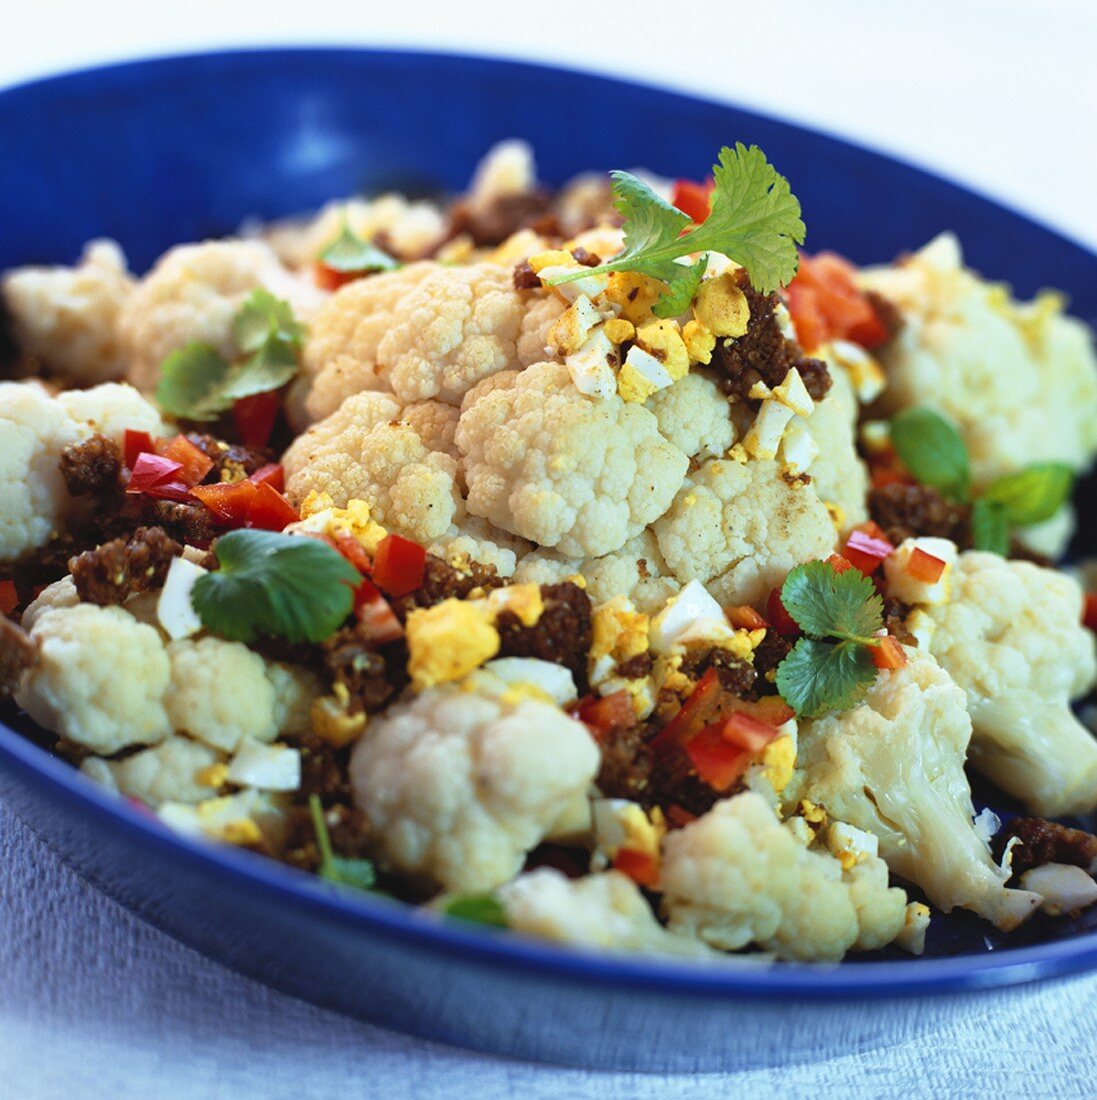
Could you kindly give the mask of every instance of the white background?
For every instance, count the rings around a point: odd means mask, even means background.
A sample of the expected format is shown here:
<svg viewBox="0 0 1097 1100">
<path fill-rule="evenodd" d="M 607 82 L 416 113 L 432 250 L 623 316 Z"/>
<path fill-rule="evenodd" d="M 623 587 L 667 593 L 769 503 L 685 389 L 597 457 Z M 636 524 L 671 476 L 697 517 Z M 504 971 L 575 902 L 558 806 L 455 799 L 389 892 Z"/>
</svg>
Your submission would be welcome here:
<svg viewBox="0 0 1097 1100">
<path fill-rule="evenodd" d="M 607 70 L 689 89 L 788 115 L 913 159 L 981 188 L 1097 246 L 1095 135 L 1097 0 L 757 0 L 748 6 L 735 0 L 487 2 L 305 0 L 296 4 L 195 0 L 61 3 L 7 0 L 0 15 L 0 84 L 121 57 L 223 46 L 274 43 L 410 45 L 497 53 Z M 221 970 L 146 927 L 83 884 L 0 809 L 0 1057 L 1 1093 L 26 1097 L 263 1097 L 353 1096 L 598 1097 L 602 1100 L 742 1095 L 1089 1096 L 1097 1073 L 1097 978 L 982 999 L 970 1018 L 921 1044 L 898 1044 L 866 1056 L 821 1050 L 814 1065 L 693 1080 L 594 1075 L 518 1065 L 412 1042 L 302 1005 Z"/>
</svg>

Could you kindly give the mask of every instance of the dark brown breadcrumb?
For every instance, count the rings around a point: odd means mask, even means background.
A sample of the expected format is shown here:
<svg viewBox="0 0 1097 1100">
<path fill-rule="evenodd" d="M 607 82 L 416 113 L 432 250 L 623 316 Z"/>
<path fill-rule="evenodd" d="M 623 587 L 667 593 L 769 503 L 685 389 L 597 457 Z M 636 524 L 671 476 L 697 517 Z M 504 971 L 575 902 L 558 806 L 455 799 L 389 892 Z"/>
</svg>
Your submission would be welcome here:
<svg viewBox="0 0 1097 1100">
<path fill-rule="evenodd" d="M 486 591 L 502 586 L 505 582 L 498 575 L 493 566 L 481 564 L 470 560 L 459 567 L 435 555 L 427 554 L 425 562 L 422 586 L 410 594 L 389 600 L 402 623 L 413 609 L 432 607 L 449 598 L 465 599 L 478 590 Z"/>
<path fill-rule="evenodd" d="M 82 442 L 70 445 L 61 452 L 60 465 L 69 493 L 74 496 L 81 496 L 93 493 L 107 493 L 117 488 L 123 462 L 121 450 L 114 441 L 99 433 Z"/>
<path fill-rule="evenodd" d="M 638 722 L 627 726 L 615 726 L 599 734 L 598 741 L 601 752 L 601 763 L 596 783 L 599 790 L 605 797 L 644 801 L 649 783 L 651 764 L 651 755 L 646 745 L 644 728 Z"/>
<path fill-rule="evenodd" d="M 825 363 L 806 356 L 797 344 L 784 335 L 775 312 L 779 302 L 777 294 L 763 295 L 753 289 L 743 268 L 736 275 L 737 282 L 747 299 L 750 315 L 747 332 L 737 339 L 725 338 L 717 340 L 710 365 L 720 374 L 720 383 L 725 393 L 739 400 L 750 401 L 749 392 L 760 381 L 772 388 L 780 384 L 792 368 L 798 369 L 809 393 L 814 400 L 821 400 L 829 390 L 832 381 Z"/>
<path fill-rule="evenodd" d="M 0 699 L 15 691 L 18 686 L 24 672 L 33 667 L 38 658 L 39 644 L 15 622 L 0 614 Z"/>
<path fill-rule="evenodd" d="M 902 329 L 904 323 L 901 312 L 891 300 L 873 290 L 866 290 L 864 294 L 876 317 L 887 333 L 888 342 L 896 337 Z"/>
<path fill-rule="evenodd" d="M 518 291 L 536 290 L 541 286 L 540 278 L 534 271 L 528 261 L 523 261 L 515 266 L 512 277 L 514 288 Z"/>
<path fill-rule="evenodd" d="M 205 483 L 235 482 L 243 480 L 274 459 L 273 452 L 266 448 L 252 448 L 239 443 L 224 442 L 209 434 L 194 431 L 186 433 L 186 438 L 215 463 L 204 479 Z"/>
<path fill-rule="evenodd" d="M 1015 836 L 1021 841 L 1012 848 L 1012 873 L 1016 878 L 1029 869 L 1049 863 L 1069 864 L 1089 870 L 1097 866 L 1097 836 L 1079 829 L 1070 828 L 1041 818 L 1014 818 L 995 836 L 993 844 L 996 858 L 1000 859 L 1008 842 Z"/>
<path fill-rule="evenodd" d="M 463 233 L 468 234 L 478 247 L 492 247 L 500 244 L 520 229 L 529 226 L 547 213 L 552 205 L 552 193 L 538 189 L 533 191 L 519 192 L 499 196 L 484 206 L 474 206 L 466 200 L 457 200 L 450 209 L 450 222 L 447 238 L 451 239 Z"/>
<path fill-rule="evenodd" d="M 173 558 L 181 555 L 183 547 L 160 527 L 140 527 L 128 538 L 118 538 L 72 558 L 68 565 L 81 600 L 100 605 L 122 604 L 130 595 L 162 586 Z"/>
<path fill-rule="evenodd" d="M 970 548 L 971 542 L 969 523 L 970 511 L 968 506 L 950 501 L 934 489 L 924 485 L 896 482 L 871 489 L 869 496 L 869 509 L 871 517 L 884 531 L 889 541 L 897 546 L 906 539 L 922 536 L 946 538 L 956 542 L 961 549 Z"/>
<path fill-rule="evenodd" d="M 383 652 L 364 638 L 360 624 L 356 623 L 339 630 L 323 643 L 323 665 L 330 682 L 345 688 L 350 698 L 350 713 L 358 713 L 364 711 L 371 714 L 382 710 L 406 683 L 406 650 L 402 643 L 386 646 Z"/>
<path fill-rule="evenodd" d="M 654 665 L 654 657 L 650 651 L 645 651 L 617 664 L 615 670 L 616 676 L 623 679 L 641 679 L 651 674 Z"/>
<path fill-rule="evenodd" d="M 906 627 L 905 622 L 911 611 L 911 606 L 893 597 L 889 597 L 884 600 L 884 624 L 888 632 L 904 645 L 917 646 L 917 640 Z"/>
<path fill-rule="evenodd" d="M 532 657 L 562 665 L 570 669 L 582 694 L 587 678 L 587 661 L 592 639 L 592 608 L 590 599 L 586 592 L 571 582 L 540 586 L 544 609 L 538 621 L 533 626 L 524 626 L 514 613 L 506 610 L 497 615 L 496 625 L 500 638 L 499 657 Z"/>
<path fill-rule="evenodd" d="M 725 691 L 741 697 L 747 697 L 754 687 L 758 672 L 753 666 L 737 658 L 727 650 L 714 645 L 713 647 L 695 647 L 688 650 L 683 657 L 679 671 L 694 681 L 699 681 L 710 668 L 715 668 L 721 684 Z"/>
<path fill-rule="evenodd" d="M 791 651 L 792 643 L 772 628 L 768 628 L 762 641 L 756 648 L 753 655 L 753 667 L 756 674 L 755 692 L 762 694 L 776 694 L 776 689 L 769 674 L 775 672 L 778 666 Z"/>
</svg>

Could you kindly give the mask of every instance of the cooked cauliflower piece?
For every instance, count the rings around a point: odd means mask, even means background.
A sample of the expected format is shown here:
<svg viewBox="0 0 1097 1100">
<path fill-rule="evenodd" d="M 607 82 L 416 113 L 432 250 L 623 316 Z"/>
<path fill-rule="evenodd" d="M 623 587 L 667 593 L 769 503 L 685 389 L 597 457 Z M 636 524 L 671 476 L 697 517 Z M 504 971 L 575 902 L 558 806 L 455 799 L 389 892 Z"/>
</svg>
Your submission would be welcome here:
<svg viewBox="0 0 1097 1100">
<path fill-rule="evenodd" d="M 1040 900 L 1033 894 L 1004 888 L 1008 874 L 993 862 L 988 846 L 975 832 L 970 789 L 962 767 L 972 730 L 962 691 L 930 655 L 907 648 L 908 664 L 899 670 L 881 672 L 862 703 L 850 710 L 800 724 L 796 774 L 785 794 L 786 804 L 796 805 L 805 798 L 837 819 L 878 837 L 881 855 L 893 872 L 921 887 L 938 908 L 947 912 L 957 906 L 970 909 L 1008 932 L 1029 916 Z"/>
<path fill-rule="evenodd" d="M 488 207 L 500 199 L 530 191 L 536 186 L 536 172 L 533 151 L 527 142 L 515 139 L 509 139 L 497 143 L 488 150 L 475 169 L 466 201 L 474 208 Z"/>
<path fill-rule="evenodd" d="M 433 542 L 427 545 L 428 551 L 452 562 L 460 563 L 464 560 L 472 561 L 495 568 L 500 577 L 509 578 L 514 576 L 518 560 L 528 554 L 529 543 L 495 527 L 482 518 L 465 516 L 460 523 L 453 524 Z"/>
<path fill-rule="evenodd" d="M 870 950 L 891 942 L 903 928 L 907 896 L 900 888 L 889 888 L 886 866 L 873 854 L 844 874 L 841 862 L 825 852 L 808 849 L 789 827 L 784 826 L 763 796 L 749 791 L 717 803 L 707 814 L 666 836 L 662 872 L 663 903 L 670 931 L 696 938 L 722 950 L 738 950 L 754 943 L 780 958 L 807 961 L 837 961 L 850 949 Z"/>
<path fill-rule="evenodd" d="M 969 757 L 974 766 L 1042 817 L 1087 813 L 1097 807 L 1097 739 L 1074 717 L 1069 704 L 1093 687 L 1097 674 L 1093 633 L 1081 625 L 1083 594 L 1077 582 L 1062 572 L 984 552 L 970 551 L 961 554 L 952 574 L 951 602 L 924 609 L 936 624 L 930 643 L 932 653 L 965 692 L 974 732 Z"/>
<path fill-rule="evenodd" d="M 464 515 L 457 480 L 457 463 L 449 454 L 429 449 L 408 421 L 402 419 L 402 406 L 390 395 L 365 391 L 348 398 L 336 412 L 298 437 L 284 455 L 287 495 L 298 505 L 313 491 L 329 494 L 337 507 L 344 507 L 351 499 L 366 500 L 375 519 L 385 527 L 424 544 L 440 539 Z M 437 424 L 431 428 L 437 442 Z"/>
<path fill-rule="evenodd" d="M 0 561 L 12 561 L 25 552 L 47 544 L 52 534 L 60 530 L 78 505 L 68 493 L 59 466 L 62 450 L 99 432 L 118 442 L 126 427 L 161 435 L 164 429 L 159 413 L 131 387 L 109 382 L 84 391 L 72 390 L 54 398 L 39 382 L 0 382 L 0 506 L 5 521 L 0 526 Z"/>
<path fill-rule="evenodd" d="M 1045 295 L 1032 304 L 1016 304 L 1002 285 L 987 283 L 963 266 L 958 241 L 946 233 L 909 258 L 893 266 L 862 272 L 862 284 L 883 294 L 901 310 L 904 324 L 900 334 L 881 351 L 889 383 L 881 401 L 886 412 L 927 404 L 956 422 L 968 446 L 975 487 L 1033 461 L 1062 461 L 1079 471 L 1089 468 L 1097 451 L 1097 366 L 1090 337 L 1083 323 L 1063 315 L 1060 300 Z"/>
<path fill-rule="evenodd" d="M 134 286 L 121 249 L 111 240 L 100 240 L 89 243 L 77 267 L 26 267 L 10 270 L 0 282 L 0 293 L 10 313 L 20 351 L 62 378 L 77 384 L 89 385 L 118 378 L 125 374 L 126 362 L 117 332 L 118 317 Z"/>
<path fill-rule="evenodd" d="M 209 344 L 226 357 L 234 357 L 233 318 L 251 292 L 261 287 L 290 303 L 300 321 L 308 321 L 326 296 L 312 284 L 300 279 L 283 267 L 270 247 L 257 240 L 221 240 L 176 246 L 165 253 L 128 298 L 119 316 L 119 332 L 129 360 L 128 380 L 142 392 L 155 391 L 163 361 L 172 352 L 193 341 Z"/>
<path fill-rule="evenodd" d="M 520 870 L 525 854 L 573 815 L 576 803 L 582 803 L 599 765 L 599 752 L 585 727 L 550 704 L 528 699 L 513 702 L 448 685 L 423 691 L 371 721 L 368 734 L 358 742 L 351 757 L 350 773 L 356 801 L 371 823 L 378 858 L 393 871 L 430 876 L 446 889 L 457 891 L 489 890 L 509 880 Z"/>
<path fill-rule="evenodd" d="M 731 419 L 729 401 L 710 378 L 700 373 L 692 372 L 676 383 L 655 393 L 648 402 L 648 407 L 656 417 L 660 432 L 667 440 L 693 460 L 721 457 L 735 441 L 735 429 Z"/>
<path fill-rule="evenodd" d="M 571 880 L 557 870 L 545 867 L 522 875 L 498 889 L 498 896 L 503 905 L 508 927 L 519 932 L 573 945 L 621 951 L 644 951 L 649 953 L 700 956 L 710 955 L 711 951 L 700 941 L 668 932 L 658 923 L 649 905 L 634 882 L 623 874 L 613 871 Z"/>
<path fill-rule="evenodd" d="M 681 584 L 699 579 L 722 605 L 761 602 L 795 564 L 826 557 L 835 547 L 837 535 L 829 514 L 811 483 L 784 476 L 779 463 L 772 460 L 739 461 L 735 458 L 709 460 L 690 476 L 667 512 L 652 527 L 668 568 Z"/>
<path fill-rule="evenodd" d="M 96 781 L 128 797 L 135 798 L 155 809 L 167 801 L 195 804 L 214 796 L 219 785 L 214 770 L 221 758 L 219 753 L 205 745 L 185 737 L 172 735 L 160 745 L 140 751 L 117 761 L 109 761 L 97 756 L 88 757 L 81 766 L 82 771 Z"/>
<path fill-rule="evenodd" d="M 542 292 L 532 295 L 522 319 L 516 347 L 518 366 L 523 367 L 556 358 L 557 354 L 549 344 L 549 332 L 567 308 L 567 303 L 555 294 Z"/>
<path fill-rule="evenodd" d="M 397 305 L 393 322 L 378 345 L 377 355 L 392 389 L 404 403 L 435 398 L 457 407 L 471 388 L 482 379 L 517 366 L 517 343 L 526 307 L 513 285 L 511 269 L 500 265 L 480 263 L 464 267 L 439 268 L 427 274 Z"/>
<path fill-rule="evenodd" d="M 649 410 L 613 397 L 606 400 L 587 398 L 576 390 L 564 365 L 547 362 L 493 377 L 490 385 L 473 391 L 463 409 L 455 440 L 465 459 L 469 511 L 505 529 L 569 557 L 597 556 L 614 552 L 665 511 L 686 472 L 688 457 L 659 433 L 657 420 Z"/>
</svg>

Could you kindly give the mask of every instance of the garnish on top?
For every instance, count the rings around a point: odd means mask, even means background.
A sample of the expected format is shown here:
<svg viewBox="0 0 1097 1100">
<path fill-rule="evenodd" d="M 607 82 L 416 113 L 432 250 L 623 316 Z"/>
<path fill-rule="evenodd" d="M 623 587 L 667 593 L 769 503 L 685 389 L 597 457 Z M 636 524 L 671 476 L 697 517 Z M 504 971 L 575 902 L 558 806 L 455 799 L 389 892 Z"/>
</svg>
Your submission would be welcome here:
<svg viewBox="0 0 1097 1100">
<path fill-rule="evenodd" d="M 318 795 L 311 794 L 308 801 L 319 857 L 316 874 L 329 882 L 361 890 L 368 891 L 376 884 L 376 874 L 373 863 L 367 859 L 342 857 L 335 855 L 325 819 L 323 806 Z"/>
<path fill-rule="evenodd" d="M 625 250 L 608 263 L 555 276 L 547 281 L 554 286 L 597 273 L 628 271 L 647 275 L 664 283 L 667 289 L 652 310 L 659 317 L 673 317 L 685 310 L 701 282 L 707 263 L 706 255 L 692 262 L 678 262 L 696 252 L 720 251 L 746 269 L 752 285 L 761 293 L 769 293 L 791 281 L 798 267 L 797 245 L 803 243 L 805 230 L 799 202 L 791 192 L 788 181 L 773 168 L 759 148 L 738 143 L 734 148 L 723 147 L 714 169 L 710 212 L 701 225 L 660 197 L 648 185 L 627 171 L 612 172 L 617 208 L 624 218 Z"/>
<path fill-rule="evenodd" d="M 341 232 L 319 255 L 319 261 L 327 268 L 341 274 L 361 274 L 393 270 L 401 266 L 400 262 L 372 242 L 359 237 L 350 228 L 348 223 L 344 220 Z"/>
<path fill-rule="evenodd" d="M 914 478 L 954 500 L 972 504 L 971 531 L 974 548 L 1006 556 L 1009 552 L 1011 528 L 1031 526 L 1052 518 L 1070 497 L 1074 481 L 1073 471 L 1065 463 L 1047 462 L 1029 464 L 1016 472 L 1000 476 L 976 495 L 971 490 L 969 457 L 966 445 L 956 428 L 942 416 L 927 408 L 922 407 L 905 410 L 896 415 L 890 423 L 891 441 L 900 459 Z"/>
</svg>

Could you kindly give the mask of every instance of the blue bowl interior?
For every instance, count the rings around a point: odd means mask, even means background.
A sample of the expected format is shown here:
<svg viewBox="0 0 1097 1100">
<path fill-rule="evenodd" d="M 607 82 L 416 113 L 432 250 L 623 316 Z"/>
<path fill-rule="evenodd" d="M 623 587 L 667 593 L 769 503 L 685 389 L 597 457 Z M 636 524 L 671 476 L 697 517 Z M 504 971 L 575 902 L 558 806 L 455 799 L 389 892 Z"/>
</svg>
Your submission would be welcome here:
<svg viewBox="0 0 1097 1100">
<path fill-rule="evenodd" d="M 393 187 L 419 192 L 460 189 L 488 144 L 515 135 L 532 141 L 545 179 L 556 183 L 581 170 L 642 166 L 669 176 L 702 177 L 720 146 L 737 140 L 759 144 L 790 181 L 803 206 L 810 249 L 835 248 L 859 262 L 880 261 L 918 247 L 945 227 L 958 231 L 971 265 L 1029 295 L 1045 285 L 1064 288 L 1080 317 L 1097 320 L 1097 257 L 1076 244 L 989 200 L 898 161 L 775 119 L 671 92 L 586 74 L 487 59 L 394 52 L 304 49 L 213 54 L 148 61 L 76 73 L 0 92 L 0 269 L 27 262 L 70 262 L 89 238 L 111 235 L 121 243 L 138 271 L 173 243 L 231 232 L 248 216 L 274 217 L 312 209 L 334 196 Z M 935 916 L 928 959 L 894 957 L 857 961 L 816 973 L 800 969 L 707 971 L 645 960 L 600 959 L 452 925 L 440 926 L 373 898 L 339 896 L 278 865 L 174 838 L 129 808 L 112 802 L 14 732 L 27 724 L 9 707 L 0 714 L 0 784 L 37 829 L 92 877 L 140 907 L 142 859 L 184 861 L 210 889 L 231 889 L 259 906 L 292 904 L 310 920 L 341 924 L 451 958 L 568 976 L 600 986 L 639 985 L 669 994 L 809 998 L 951 991 L 1024 980 L 1097 965 L 1097 911 L 1075 921 L 1037 921 L 1022 935 L 1007 941 L 967 915 Z M 108 866 L 88 838 L 109 837 L 114 855 Z M 181 921 L 160 918 L 178 934 L 205 943 Z M 190 920 L 197 909 L 190 895 L 179 904 Z M 1008 811 L 1005 800 L 991 792 L 987 801 Z"/>
</svg>

